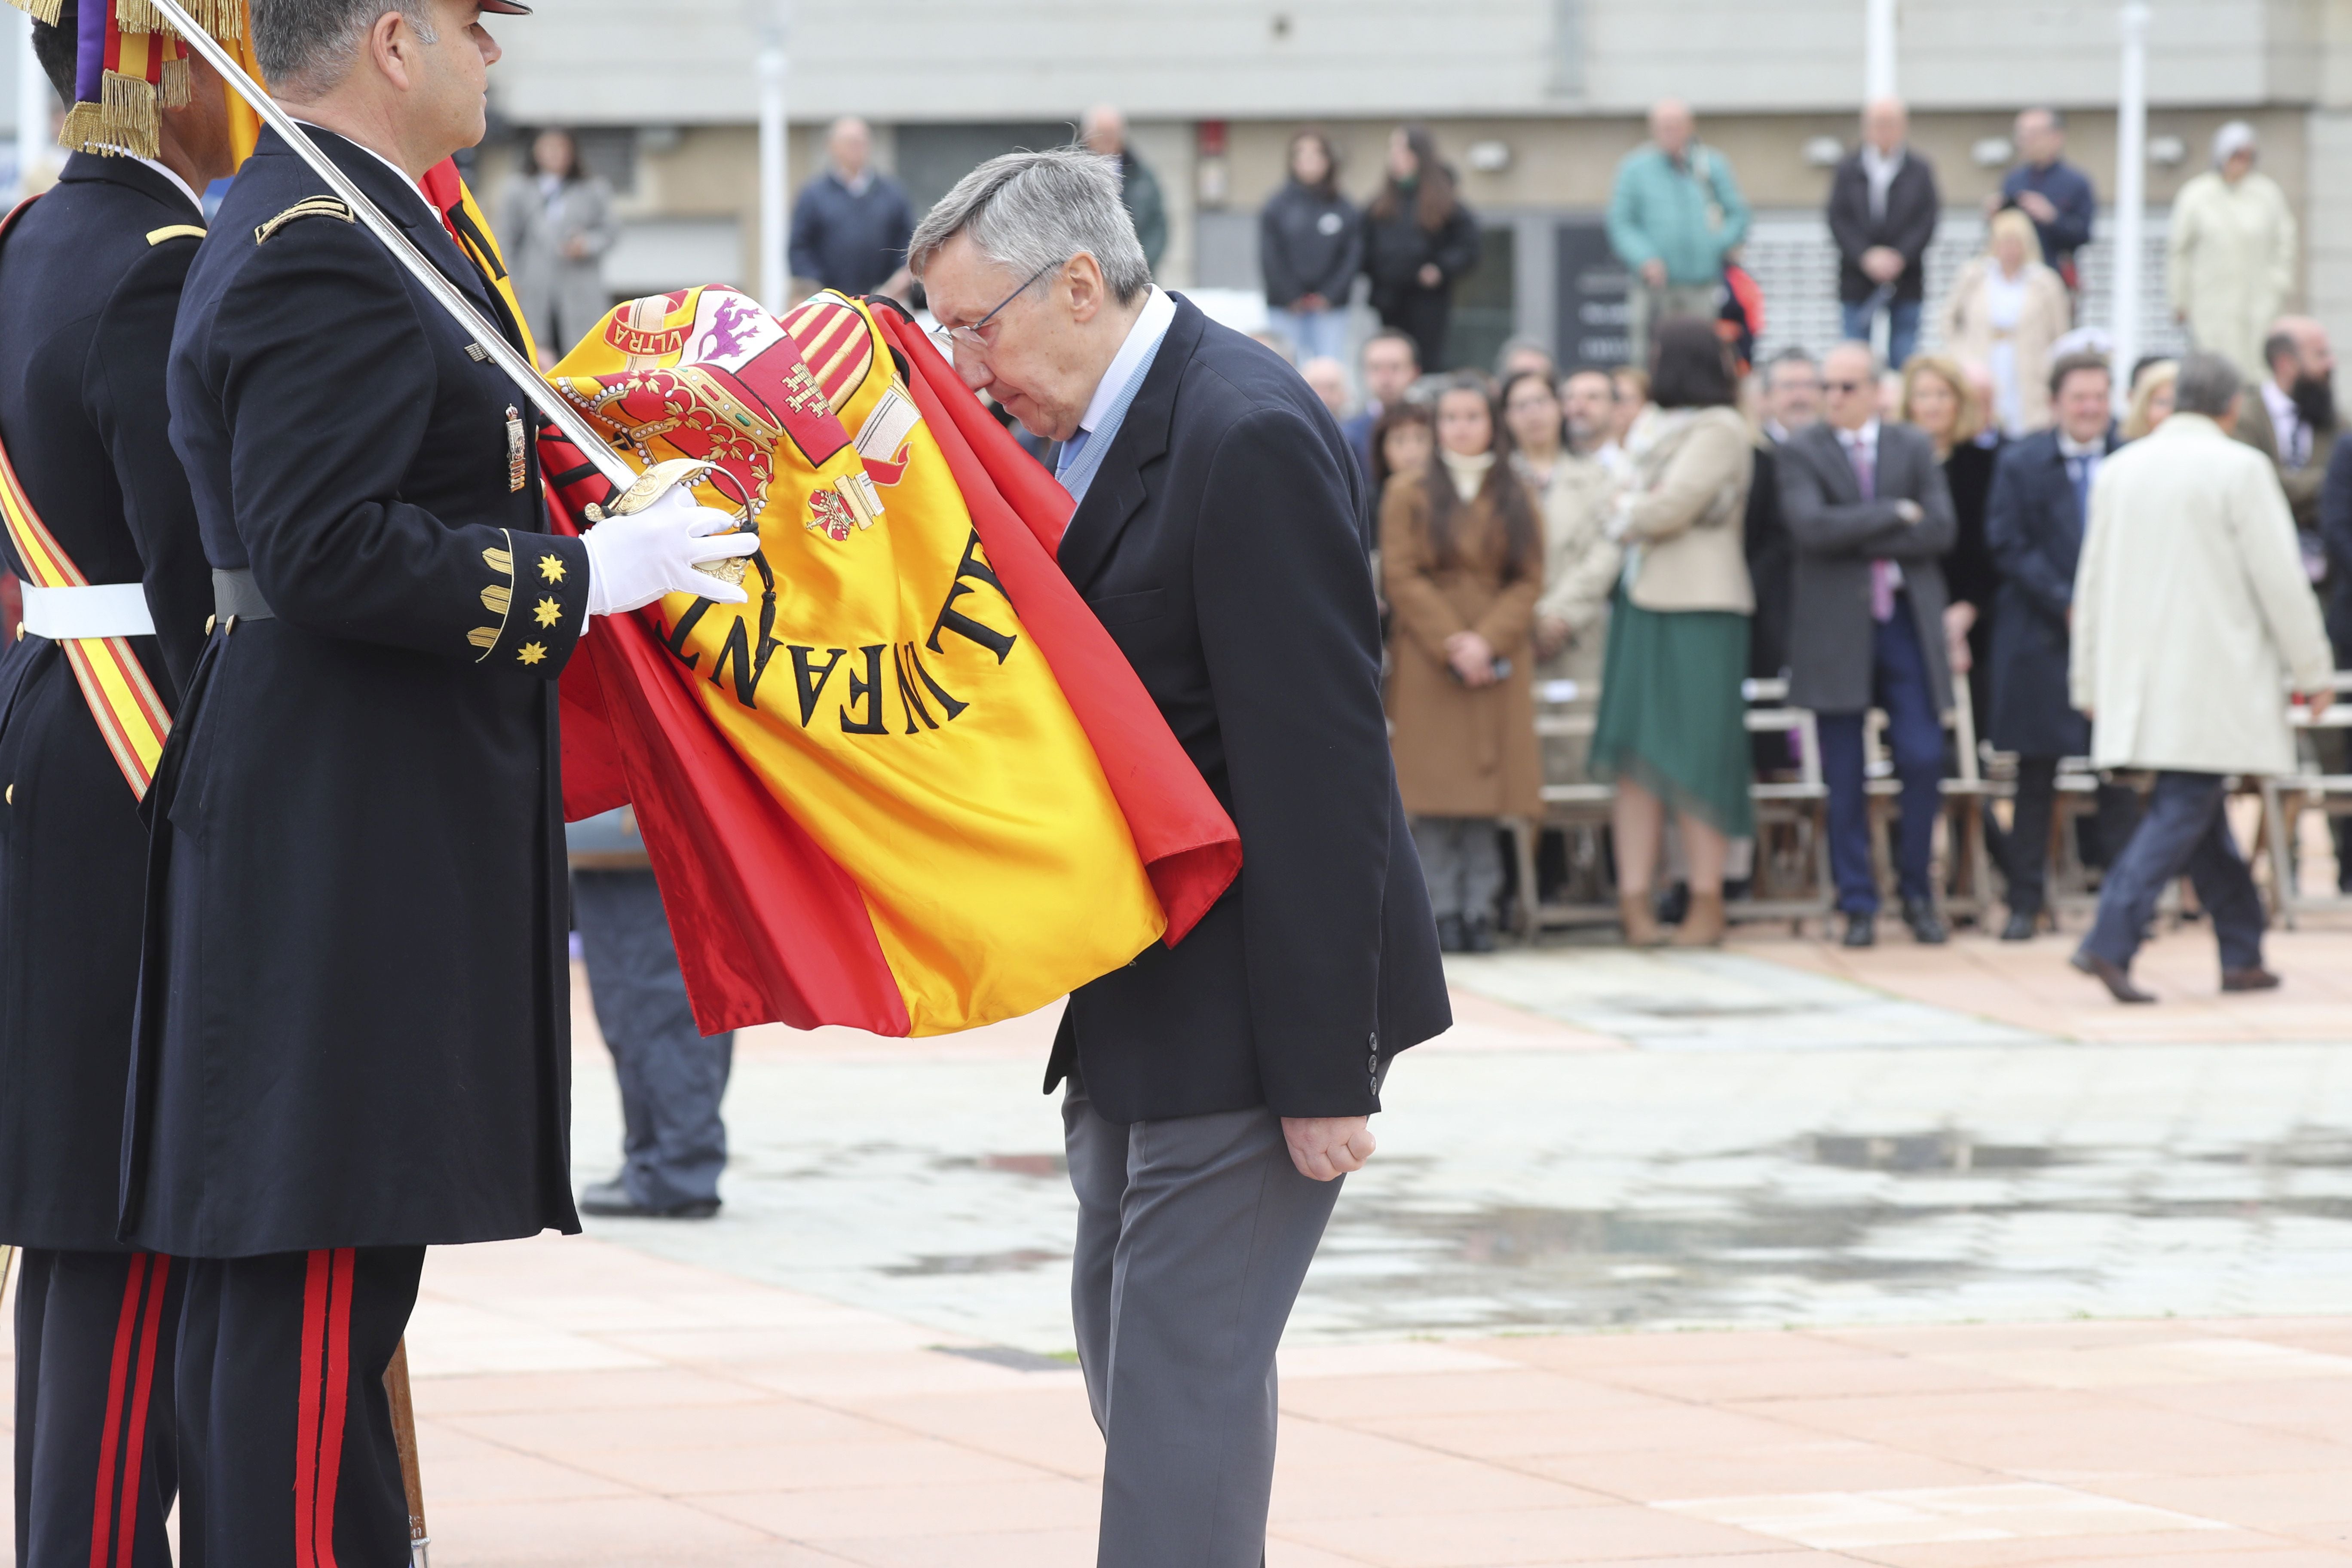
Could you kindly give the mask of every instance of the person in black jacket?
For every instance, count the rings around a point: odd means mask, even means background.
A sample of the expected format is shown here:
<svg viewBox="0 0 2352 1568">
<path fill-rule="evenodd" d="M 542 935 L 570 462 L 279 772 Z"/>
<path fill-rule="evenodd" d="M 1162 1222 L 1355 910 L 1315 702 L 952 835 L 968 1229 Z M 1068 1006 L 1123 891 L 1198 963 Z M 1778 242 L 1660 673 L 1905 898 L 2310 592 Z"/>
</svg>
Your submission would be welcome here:
<svg viewBox="0 0 2352 1568">
<path fill-rule="evenodd" d="M 2339 439 L 2333 445 L 2318 500 L 2319 532 L 2327 561 L 2326 625 L 2339 670 L 2352 668 L 2352 441 Z M 2352 894 L 2352 817 L 2334 817 L 2332 830 L 2336 848 L 2338 890 Z"/>
<path fill-rule="evenodd" d="M 1925 284 L 1924 256 L 1935 236 L 1941 203 L 1931 163 L 1907 145 L 1907 112 L 1901 100 L 1886 97 L 1869 103 L 1863 115 L 1863 143 L 1838 165 L 1832 176 L 1827 219 L 1840 254 L 1839 295 L 1845 337 L 1869 342 L 1877 315 L 1884 310 L 1889 319 L 1888 364 L 1899 370 L 1908 360 L 1916 341 Z"/>
<path fill-rule="evenodd" d="M 1338 192 L 1338 164 L 1328 138 L 1311 127 L 1293 135 L 1288 153 L 1289 180 L 1267 203 L 1260 217 L 1260 258 L 1272 326 L 1290 338 L 1302 364 L 1315 358 L 1346 359 L 1348 300 L 1362 256 L 1363 236 L 1359 210 Z"/>
<path fill-rule="evenodd" d="M 1433 374 L 1449 368 L 1448 345 L 1453 289 L 1478 262 L 1481 240 L 1475 217 L 1459 200 L 1454 174 L 1439 160 L 1433 138 L 1425 127 L 1408 124 L 1392 132 L 1388 150 L 1386 184 L 1366 214 L 1363 268 L 1371 280 L 1371 302 L 1384 326 L 1406 331 L 1416 341 L 1421 371 Z"/>
<path fill-rule="evenodd" d="M 903 256 L 914 223 L 907 196 L 898 182 L 871 167 L 871 132 L 865 121 L 853 116 L 835 121 L 827 138 L 828 166 L 803 187 L 793 212 L 790 263 L 793 275 L 852 296 L 878 291 L 898 295 L 907 293 Z"/>
<path fill-rule="evenodd" d="M 1992 648 L 1990 741 L 2019 757 L 2014 817 L 2007 846 L 2009 917 L 2002 941 L 2031 941 L 2043 914 L 2057 766 L 2062 759 L 2090 752 L 2091 723 L 2072 706 L 2069 681 L 2074 593 L 2093 486 L 2103 461 L 2121 445 L 2109 419 L 2110 372 L 2099 354 L 2075 353 L 2062 357 L 2053 368 L 2050 391 L 2057 426 L 2011 444 L 2000 454 L 1986 513 L 1986 536 L 1999 575 Z M 2137 799 L 2127 788 L 2101 786 L 2097 830 L 2108 855 L 2119 853 L 2135 818 Z"/>
<path fill-rule="evenodd" d="M 577 1230 L 569 1175 L 569 984 L 555 683 L 591 614 L 622 612 L 677 590 L 740 604 L 743 593 L 693 571 L 695 562 L 749 553 L 758 540 L 680 493 L 575 538 L 550 534 L 523 394 L 274 131 L 264 130 L 187 274 L 166 374 L 172 444 L 184 465 L 215 589 L 215 616 L 146 802 L 153 832 L 129 1100 L 122 1113 L 120 1235 L 138 1247 L 191 1259 L 178 1343 L 184 1552 L 191 1562 L 266 1568 L 336 1560 L 349 1568 L 405 1568 L 408 1518 L 383 1376 L 413 1307 L 425 1247 Z M 523 334 L 414 182 L 482 135 L 487 66 L 498 54 L 473 0 L 427 0 L 432 42 L 406 11 L 266 2 L 253 6 L 253 47 L 277 98 L 348 177 L 519 353 Z"/>
<path fill-rule="evenodd" d="M 0 655 L 0 1243 L 24 1248 L 16 1304 L 15 1561 L 27 1568 L 171 1562 L 164 1525 L 177 1489 L 173 1370 L 184 1261 L 125 1247 L 115 1236 L 122 1110 L 137 984 L 147 836 L 137 811 L 149 758 L 110 749 L 104 700 L 94 703 L 68 658 L 108 659 L 107 635 L 123 641 L 163 723 L 176 708 L 201 647 L 211 587 L 185 476 L 169 444 L 164 369 L 183 284 L 205 229 L 197 193 L 235 168 L 223 86 L 205 65 L 192 59 L 189 102 L 161 110 L 156 160 L 74 153 L 52 191 L 25 205 L 0 240 L 0 437 L 28 510 L 90 586 L 47 586 L 11 536 L 5 563 L 26 584 L 23 627 Z M 34 23 L 36 53 L 65 101 L 73 101 L 79 9 L 69 1 L 55 24 Z M 143 1402 L 143 1424 L 119 1419 Z"/>
<path fill-rule="evenodd" d="M 1360 531 L 1361 472 L 1328 412 L 1279 357 L 1152 285 L 1109 166 L 1063 149 L 1003 155 L 968 174 L 919 225 L 909 255 L 965 379 L 1058 444 L 1057 475 L 1076 503 L 1057 556 L 1239 829 L 1245 861 L 1235 884 L 1179 946 L 1156 945 L 1072 994 L 1046 1073 L 1062 1100 L 1071 1180 L 1080 1203 L 1072 1290 L 1080 1363 L 1107 1447 L 1098 1559 L 1105 1568 L 1258 1568 L 1274 1470 L 1274 1352 L 1340 1185 L 1374 1151 L 1369 1123 L 1394 1055 L 1450 1023 L 1431 909 L 1398 794 L 1381 703 L 1379 625 Z"/>
</svg>

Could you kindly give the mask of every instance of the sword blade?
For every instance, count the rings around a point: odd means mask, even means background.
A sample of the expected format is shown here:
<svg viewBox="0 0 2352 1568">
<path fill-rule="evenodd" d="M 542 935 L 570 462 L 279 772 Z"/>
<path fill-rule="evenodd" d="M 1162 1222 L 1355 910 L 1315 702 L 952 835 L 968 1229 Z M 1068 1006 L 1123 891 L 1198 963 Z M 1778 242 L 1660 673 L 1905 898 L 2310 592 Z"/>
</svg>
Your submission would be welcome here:
<svg viewBox="0 0 2352 1568">
<path fill-rule="evenodd" d="M 518 388 L 619 489 L 625 490 L 637 478 L 636 471 L 608 447 L 604 437 L 572 405 L 441 271 L 414 245 L 398 225 L 383 213 L 177 0 L 150 0 L 173 28 L 327 184 L 453 320 L 464 329 Z"/>
</svg>

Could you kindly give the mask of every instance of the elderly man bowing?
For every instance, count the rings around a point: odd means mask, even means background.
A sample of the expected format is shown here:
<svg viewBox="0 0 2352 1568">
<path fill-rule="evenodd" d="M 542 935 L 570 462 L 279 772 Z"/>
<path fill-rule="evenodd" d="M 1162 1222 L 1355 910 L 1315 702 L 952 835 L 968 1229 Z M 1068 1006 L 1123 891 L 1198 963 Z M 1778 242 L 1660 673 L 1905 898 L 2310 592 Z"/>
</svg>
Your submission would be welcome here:
<svg viewBox="0 0 2352 1568">
<path fill-rule="evenodd" d="M 1451 1023 L 1429 906 L 1394 781 L 1380 699 L 1378 617 L 1361 545 L 1360 470 L 1328 411 L 1277 356 L 1152 285 L 1111 163 L 1070 148 L 992 159 L 961 181 L 918 226 L 909 253 L 968 385 L 988 392 L 1034 435 L 1054 441 L 1056 474 L 1077 503 L 1057 554 L 1239 827 L 1245 864 L 1233 889 L 1178 947 L 1156 946 L 1073 994 L 1055 1045 L 1045 1087 L 1061 1086 L 1071 1178 L 1081 1205 L 1072 1295 L 1081 1363 L 1107 1451 L 1098 1561 L 1109 1568 L 1256 1568 L 1262 1560 L 1275 1447 L 1275 1349 L 1346 1173 L 1365 1163 L 1387 1064 Z"/>
<path fill-rule="evenodd" d="M 2095 924 L 2073 960 L 2124 1003 L 2155 1001 L 2130 980 L 2129 969 L 2164 885 L 2184 873 L 2190 877 L 2220 944 L 2224 992 L 2269 990 L 2279 982 L 2262 963 L 2263 904 L 2223 813 L 2228 775 L 2285 773 L 2295 761 L 2285 701 L 2290 683 L 2318 712 L 2332 700 L 2333 656 L 2302 566 L 2287 504 L 2265 457 L 2232 440 L 2242 380 L 2226 357 L 2198 352 L 2180 363 L 2173 415 L 2152 435 L 2105 458 L 2091 494 L 2090 519 L 2074 584 L 2071 688 L 2074 707 L 2093 717 L 2092 757 L 2100 768 L 2155 769 L 2158 777 L 2147 812 L 2103 885 Z"/>
</svg>

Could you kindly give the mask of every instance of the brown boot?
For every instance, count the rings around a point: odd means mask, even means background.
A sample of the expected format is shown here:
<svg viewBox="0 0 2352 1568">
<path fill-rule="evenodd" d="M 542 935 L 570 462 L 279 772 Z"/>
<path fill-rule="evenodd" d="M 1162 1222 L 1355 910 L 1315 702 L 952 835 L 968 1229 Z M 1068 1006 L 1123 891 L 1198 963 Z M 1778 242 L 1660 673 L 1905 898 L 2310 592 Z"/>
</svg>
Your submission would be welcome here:
<svg viewBox="0 0 2352 1568">
<path fill-rule="evenodd" d="M 1675 946 L 1686 948 L 1720 946 L 1725 937 L 1727 926 L 1724 898 L 1720 890 L 1710 893 L 1693 890 L 1685 917 L 1674 940 Z"/>
<path fill-rule="evenodd" d="M 1626 944 L 1631 947 L 1646 948 L 1660 946 L 1664 942 L 1664 935 L 1654 916 L 1652 893 L 1646 890 L 1639 893 L 1620 893 L 1620 911 Z"/>
</svg>

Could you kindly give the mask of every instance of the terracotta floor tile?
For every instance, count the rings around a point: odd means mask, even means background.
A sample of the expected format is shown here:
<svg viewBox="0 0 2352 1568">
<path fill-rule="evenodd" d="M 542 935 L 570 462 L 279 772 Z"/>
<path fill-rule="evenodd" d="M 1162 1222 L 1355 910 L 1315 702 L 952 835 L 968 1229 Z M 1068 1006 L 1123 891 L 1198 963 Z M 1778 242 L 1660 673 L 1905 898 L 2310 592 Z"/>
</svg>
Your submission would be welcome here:
<svg viewBox="0 0 2352 1568">
<path fill-rule="evenodd" d="M 894 1400 L 916 1395 L 992 1392 L 1044 1388 L 1084 1388 L 1078 1370 L 1021 1371 L 970 1358 L 926 1351 L 888 1355 L 842 1354 L 749 1369 L 741 1373 L 745 1381 L 787 1394 L 851 1405 Z"/>
<path fill-rule="evenodd" d="M 2167 1474 L 2103 1477 L 2076 1482 L 2085 1489 L 2175 1509 L 2244 1527 L 2284 1534 L 2303 1534 L 2297 1527 L 2352 1517 L 2352 1480 L 2341 1470 L 2192 1477 Z"/>
<path fill-rule="evenodd" d="M 2017 1387 L 2017 1381 L 1994 1372 L 1925 1357 L 1872 1353 L 1837 1358 L 1780 1360 L 1754 1363 L 1697 1363 L 1591 1368 L 1583 1375 L 1592 1381 L 1700 1403 L 1742 1405 L 1787 1398 L 1923 1394 Z"/>
<path fill-rule="evenodd" d="M 1505 1418 L 1490 1415 L 1415 1415 L 1358 1422 L 1365 1429 L 1466 1457 L 1494 1459 L 1586 1453 L 1690 1450 L 1714 1451 L 1767 1446 L 1791 1436 L 1787 1427 L 1749 1416 L 1685 1405 L 1661 1409 L 1623 1412 L 1566 1411 L 1518 1414 Z"/>
<path fill-rule="evenodd" d="M 590 1498 L 615 1498 L 635 1495 L 629 1485 L 581 1468 L 485 1441 L 431 1420 L 418 1421 L 419 1464 L 426 1479 L 429 1512 L 446 1503 L 551 1502 Z"/>
<path fill-rule="evenodd" d="M 938 1441 L 913 1439 L 902 1441 L 806 1443 L 600 1451 L 575 1458 L 580 1469 L 656 1495 L 685 1497 L 739 1492 L 791 1492 L 903 1486 L 915 1479 L 928 1485 L 1018 1483 L 1041 1479 L 1035 1468 Z"/>
<path fill-rule="evenodd" d="M 640 1409 L 760 1402 L 773 1399 L 772 1392 L 732 1380 L 673 1368 L 604 1373 L 589 1379 L 568 1373 L 466 1376 L 415 1380 L 413 1395 L 420 1415 L 602 1409 Z"/>
<path fill-rule="evenodd" d="M 1082 1479 L 1099 1476 L 1103 1459 L 1103 1439 L 1094 1422 L 1083 1388 L 1059 1384 L 1052 1387 L 977 1394 L 950 1394 L 864 1402 L 857 1407 L 864 1416 L 904 1433 L 919 1433 Z M 1286 1448 L 1291 1440 L 1291 1423 L 1286 1423 L 1281 1436 Z"/>
<path fill-rule="evenodd" d="M 1389 1568 L 1514 1568 L 1518 1565 L 1763 1552 L 1784 1545 L 1748 1532 L 1639 1507 L 1596 1507 L 1564 1510 L 1517 1510 L 1480 1515 L 1404 1515 L 1366 1520 L 1301 1522 L 1284 1525 L 1281 1535 Z"/>
<path fill-rule="evenodd" d="M 877 1536 L 821 1542 L 816 1544 L 843 1560 L 873 1568 L 1095 1568 L 1097 1544 L 1097 1530 L 1090 1524 L 1084 1528 L 941 1535 Z"/>
<path fill-rule="evenodd" d="M 699 1450 L 745 1444 L 782 1445 L 894 1441 L 906 1435 L 856 1415 L 772 1396 L 764 1404 L 454 1415 L 438 1418 L 451 1429 L 521 1451 L 567 1457 L 609 1451 L 661 1448 Z"/>
<path fill-rule="evenodd" d="M 2352 1462 L 2352 1381 L 2332 1377 L 2300 1383 L 2273 1382 L 2237 1384 L 2210 1384 L 2129 1389 L 2130 1397 L 2151 1405 L 2346 1446 L 2347 1462 Z"/>
<path fill-rule="evenodd" d="M 751 1492 L 708 1496 L 695 1500 L 700 1508 L 785 1538 L 817 1542 L 928 1534 L 958 1536 L 1007 1531 L 1066 1530 L 1091 1526 L 1100 1512 L 1097 1489 L 1066 1478 L 977 1484 L 932 1485 L 911 1476 L 895 1485 L 784 1492 Z M 934 1561 L 953 1562 L 944 1554 Z"/>
<path fill-rule="evenodd" d="M 1677 1402 L 1582 1378 L 1561 1375 L 1545 1369 L 1522 1366 L 1508 1372 L 1451 1374 L 1322 1379 L 1281 1386 L 1283 1409 L 1321 1419 L 1354 1422 L 1409 1415 L 1543 1415 L 1570 1412 L 1615 1416 L 1675 1408 Z"/>
<path fill-rule="evenodd" d="M 635 1568 L 646 1563 L 704 1563 L 721 1552 L 759 1549 L 780 1568 L 815 1567 L 827 1560 L 801 1554 L 772 1535 L 694 1507 L 655 1498 L 571 1500 L 553 1510 L 544 1502 L 433 1504 L 428 1492 L 427 1513 L 434 1538 L 433 1559 L 437 1568 L 504 1568 L 510 1564 L 562 1563 L 570 1568 Z"/>
<path fill-rule="evenodd" d="M 1571 1373 L 1595 1367 L 1665 1366 L 1716 1363 L 1810 1363 L 1852 1359 L 1862 1353 L 1895 1354 L 1893 1350 L 1868 1351 L 1818 1331 L 1766 1331 L 1734 1333 L 1703 1332 L 1615 1333 L 1507 1337 L 1466 1342 L 1478 1352 Z"/>
<path fill-rule="evenodd" d="M 2109 1395 L 2021 1391 L 1895 1398 L 1776 1402 L 1769 1407 L 1774 1419 L 1992 1468 L 2121 1471 L 2158 1470 L 2197 1475 L 2352 1468 L 2352 1451 L 2306 1438 L 2137 1405 Z"/>
<path fill-rule="evenodd" d="M 1438 1515 L 1521 1510 L 1606 1506 L 1619 1500 L 1593 1491 L 1493 1466 L 1423 1452 L 1405 1462 L 1389 1465 L 1277 1466 L 1271 1517 L 1278 1523 L 1325 1519 L 1372 1518 L 1396 1514 Z"/>
<path fill-rule="evenodd" d="M 2048 1539 L 2022 1539 L 1847 1549 L 1850 1556 L 1895 1568 L 2042 1568 L 2063 1564 L 2120 1564 L 2141 1568 L 2158 1563 L 2194 1564 L 2199 1568 L 2304 1568 L 2304 1564 L 2281 1562 L 2280 1557 L 2308 1550 L 2271 1536 L 2244 1531 L 2224 1531 Z M 2344 1568 L 2339 1559 L 2326 1558 L 2334 1568 Z"/>
<path fill-rule="evenodd" d="M 1681 1498 L 1969 1485 L 1990 1479 L 1982 1468 L 1872 1444 L 1837 1439 L 1794 1438 L 1766 1447 L 1717 1452 L 1676 1449 L 1631 1453 L 1604 1451 L 1512 1460 L 1513 1466 L 1604 1493 L 1645 1502 Z"/>
<path fill-rule="evenodd" d="M 1346 1556 L 1323 1549 L 1270 1535 L 1265 1545 L 1266 1568 L 1369 1568 L 1362 1559 Z"/>
</svg>

